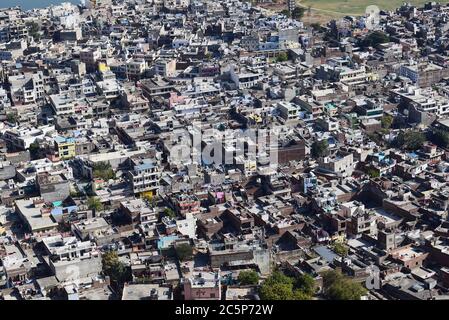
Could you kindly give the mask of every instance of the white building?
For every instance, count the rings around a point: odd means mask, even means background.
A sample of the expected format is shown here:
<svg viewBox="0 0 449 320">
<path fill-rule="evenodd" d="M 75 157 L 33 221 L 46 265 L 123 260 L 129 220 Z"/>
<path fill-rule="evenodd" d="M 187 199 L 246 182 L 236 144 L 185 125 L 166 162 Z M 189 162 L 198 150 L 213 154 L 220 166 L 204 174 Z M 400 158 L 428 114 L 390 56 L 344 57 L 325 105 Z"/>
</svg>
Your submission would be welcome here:
<svg viewBox="0 0 449 320">
<path fill-rule="evenodd" d="M 237 88 L 242 89 L 250 88 L 254 86 L 259 82 L 262 80 L 262 74 L 258 73 L 254 73 L 249 71 L 245 72 L 242 69 L 239 73 L 234 67 L 230 67 L 230 75 L 231 79 L 233 82 L 237 87 Z"/>
</svg>

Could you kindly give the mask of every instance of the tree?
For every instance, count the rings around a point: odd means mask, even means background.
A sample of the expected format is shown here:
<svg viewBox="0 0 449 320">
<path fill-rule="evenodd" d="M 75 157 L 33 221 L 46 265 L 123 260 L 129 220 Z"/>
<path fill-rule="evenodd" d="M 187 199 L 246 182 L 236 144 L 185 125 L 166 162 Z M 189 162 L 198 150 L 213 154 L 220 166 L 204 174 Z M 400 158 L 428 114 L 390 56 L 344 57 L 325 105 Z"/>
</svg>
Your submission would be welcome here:
<svg viewBox="0 0 449 320">
<path fill-rule="evenodd" d="M 297 7 L 292 11 L 291 16 L 292 18 L 299 21 L 300 20 L 301 20 L 304 15 L 305 11 L 305 9 L 301 7 Z"/>
<path fill-rule="evenodd" d="M 339 271 L 333 270 L 329 271 L 326 271 L 322 273 L 323 281 L 323 290 L 324 294 L 328 299 L 333 300 L 360 300 L 362 295 L 366 294 L 366 290 L 361 284 L 354 281 L 345 276 Z"/>
<path fill-rule="evenodd" d="M 323 140 L 319 141 L 315 141 L 312 145 L 311 149 L 311 153 L 313 157 L 318 158 L 324 156 L 327 152 L 328 148 L 328 144 L 327 140 Z"/>
<path fill-rule="evenodd" d="M 30 22 L 26 23 L 27 27 L 28 27 L 29 35 L 31 36 L 36 40 L 38 40 L 40 37 L 39 33 L 40 29 L 40 27 L 38 23 L 34 22 Z"/>
<path fill-rule="evenodd" d="M 321 30 L 321 26 L 320 23 L 316 22 L 314 23 L 313 24 L 312 22 L 311 27 L 314 29 L 312 30 L 319 31 Z"/>
<path fill-rule="evenodd" d="M 385 33 L 381 31 L 374 31 L 365 37 L 361 44 L 364 47 L 372 46 L 373 47 L 377 46 L 379 44 L 386 43 L 390 41 L 389 36 Z"/>
<path fill-rule="evenodd" d="M 307 274 L 303 274 L 296 278 L 296 282 L 295 286 L 301 291 L 307 295 L 309 296 L 313 296 L 315 294 L 316 290 L 316 284 L 315 280 L 311 275 Z"/>
<path fill-rule="evenodd" d="M 151 281 L 155 281 L 154 280 L 152 277 L 148 276 L 141 276 L 143 277 L 139 277 L 133 280 L 133 284 L 149 284 L 153 282 Z"/>
<path fill-rule="evenodd" d="M 39 143 L 35 141 L 36 142 L 31 143 L 29 147 L 29 151 L 30 155 L 33 159 L 36 159 L 38 157 L 39 153 L 40 147 Z"/>
<path fill-rule="evenodd" d="M 372 141 L 379 145 L 382 144 L 382 140 L 383 141 L 381 137 L 380 137 L 378 133 L 372 132 L 371 133 L 367 133 L 367 137 Z"/>
<path fill-rule="evenodd" d="M 141 197 L 146 201 L 147 201 L 149 206 L 153 208 L 156 207 L 157 203 L 157 196 L 155 196 L 151 194 L 145 194 Z"/>
<path fill-rule="evenodd" d="M 212 59 L 213 55 L 211 52 L 209 52 L 205 54 L 205 59 L 210 60 Z"/>
<path fill-rule="evenodd" d="M 259 276 L 257 272 L 253 270 L 247 270 L 249 271 L 244 271 L 240 272 L 238 276 L 238 280 L 241 285 L 254 285 L 258 284 L 259 280 Z"/>
<path fill-rule="evenodd" d="M 379 171 L 373 168 L 369 168 L 367 171 L 367 175 L 368 174 L 370 178 L 375 178 L 380 177 L 380 175 Z"/>
<path fill-rule="evenodd" d="M 275 271 L 270 277 L 266 279 L 260 288 L 259 293 L 262 300 L 310 300 L 312 297 L 304 290 L 300 288 L 295 287 L 295 279 L 287 276 L 279 271 Z"/>
<path fill-rule="evenodd" d="M 18 119 L 17 115 L 14 113 L 9 113 L 5 116 L 7 117 L 7 121 L 11 123 L 17 123 Z"/>
<path fill-rule="evenodd" d="M 285 9 L 280 12 L 280 13 L 289 18 L 291 17 L 291 14 L 289 10 Z"/>
<path fill-rule="evenodd" d="M 337 242 L 333 245 L 333 248 L 334 252 L 338 254 L 338 255 L 343 257 L 347 255 L 348 253 L 348 247 L 341 243 Z"/>
<path fill-rule="evenodd" d="M 102 259 L 102 267 L 103 273 L 107 276 L 109 276 L 111 280 L 111 284 L 113 284 L 117 289 L 121 290 L 125 282 L 131 280 L 131 275 L 129 269 L 119 260 L 118 255 L 115 251 L 111 251 L 103 254 Z"/>
<path fill-rule="evenodd" d="M 110 164 L 106 162 L 99 162 L 93 165 L 93 174 L 94 178 L 100 178 L 106 181 L 111 179 L 115 179 L 116 176 Z"/>
<path fill-rule="evenodd" d="M 104 207 L 103 206 L 103 205 L 98 197 L 89 197 L 87 203 L 88 207 L 90 210 L 94 210 L 95 212 L 100 211 L 102 211 Z"/>
<path fill-rule="evenodd" d="M 189 259 L 192 258 L 193 254 L 193 249 L 189 244 L 183 243 L 176 246 L 175 247 L 176 254 L 178 258 L 180 261 L 184 261 Z"/>
<path fill-rule="evenodd" d="M 292 300 L 294 299 L 293 292 L 293 286 L 292 284 L 280 283 L 274 283 L 273 285 L 269 285 L 264 283 L 260 289 L 260 296 L 262 300 Z"/>
<path fill-rule="evenodd" d="M 434 129 L 431 134 L 431 141 L 440 147 L 445 148 L 449 147 L 449 135 L 446 131 L 439 129 Z"/>
<path fill-rule="evenodd" d="M 392 126 L 394 118 L 390 115 L 385 115 L 381 118 L 381 122 L 382 128 L 386 129 L 390 129 L 391 125 Z"/>
<path fill-rule="evenodd" d="M 424 134 L 418 131 L 409 131 L 405 132 L 401 132 L 396 138 L 394 142 L 394 144 L 398 147 L 402 147 L 408 150 L 412 150 L 412 151 L 420 149 L 423 145 L 426 140 L 426 138 Z"/>
<path fill-rule="evenodd" d="M 172 219 L 176 217 L 176 213 L 170 208 L 165 208 L 163 212 L 163 215 Z"/>
<path fill-rule="evenodd" d="M 281 52 L 277 57 L 277 61 L 280 62 L 284 62 L 288 60 L 288 56 L 286 52 Z"/>
</svg>

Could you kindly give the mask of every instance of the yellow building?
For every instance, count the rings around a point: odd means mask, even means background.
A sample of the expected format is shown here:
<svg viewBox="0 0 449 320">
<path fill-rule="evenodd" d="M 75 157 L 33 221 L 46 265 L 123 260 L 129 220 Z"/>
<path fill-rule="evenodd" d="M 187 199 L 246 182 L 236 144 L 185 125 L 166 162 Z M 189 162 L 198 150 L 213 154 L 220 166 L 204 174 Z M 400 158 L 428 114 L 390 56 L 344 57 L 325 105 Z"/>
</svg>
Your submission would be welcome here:
<svg viewBox="0 0 449 320">
<path fill-rule="evenodd" d="M 98 70 L 102 73 L 103 73 L 110 70 L 109 66 L 107 64 L 103 63 L 99 63 L 98 68 Z"/>
<path fill-rule="evenodd" d="M 59 136 L 55 138 L 55 148 L 57 151 L 60 158 L 64 160 L 67 159 L 73 158 L 76 154 L 75 140 L 72 138 L 67 138 Z"/>
</svg>

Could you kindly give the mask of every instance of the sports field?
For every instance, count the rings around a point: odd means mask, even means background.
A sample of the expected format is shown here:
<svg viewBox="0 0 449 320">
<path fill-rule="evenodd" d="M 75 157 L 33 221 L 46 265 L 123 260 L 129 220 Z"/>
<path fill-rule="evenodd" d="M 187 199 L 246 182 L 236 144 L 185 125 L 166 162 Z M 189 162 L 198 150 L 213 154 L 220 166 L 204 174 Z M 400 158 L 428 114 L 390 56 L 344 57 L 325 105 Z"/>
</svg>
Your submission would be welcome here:
<svg viewBox="0 0 449 320">
<path fill-rule="evenodd" d="M 367 7 L 371 5 L 377 5 L 380 9 L 391 10 L 401 6 L 404 2 L 408 2 L 412 4 L 421 6 L 430 0 L 407 0 L 409 1 L 401 0 L 298 0 L 298 3 L 303 6 L 308 7 L 310 6 L 313 9 L 331 14 L 332 13 L 339 14 L 353 15 L 364 14 Z M 440 1 L 442 3 L 449 1 Z"/>
</svg>

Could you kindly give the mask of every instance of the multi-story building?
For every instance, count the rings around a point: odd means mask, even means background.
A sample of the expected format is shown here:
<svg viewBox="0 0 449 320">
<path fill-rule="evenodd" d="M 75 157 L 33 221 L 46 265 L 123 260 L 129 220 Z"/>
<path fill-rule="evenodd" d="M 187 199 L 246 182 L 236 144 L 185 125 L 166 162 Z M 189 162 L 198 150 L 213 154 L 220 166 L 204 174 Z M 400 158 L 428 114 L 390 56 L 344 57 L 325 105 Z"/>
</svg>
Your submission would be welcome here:
<svg viewBox="0 0 449 320">
<path fill-rule="evenodd" d="M 75 146 L 75 139 L 70 137 L 66 137 L 58 136 L 54 139 L 55 141 L 55 148 L 57 152 L 59 157 L 64 160 L 72 158 L 76 155 Z"/>
<path fill-rule="evenodd" d="M 196 272 L 190 277 L 184 280 L 184 294 L 185 300 L 221 300 L 221 284 L 220 271 L 214 272 Z"/>
<path fill-rule="evenodd" d="M 159 182 L 161 175 L 160 169 L 157 163 L 154 159 L 143 159 L 139 160 L 132 160 L 132 170 L 129 171 L 128 177 L 134 194 L 139 195 L 150 195 L 152 196 L 158 194 L 159 186 Z"/>
<path fill-rule="evenodd" d="M 42 102 L 44 98 L 44 76 L 42 72 L 43 71 L 39 71 L 35 73 L 25 73 L 15 76 L 9 76 L 8 80 L 10 84 L 10 90 L 13 104 L 16 105 L 29 104 Z"/>
</svg>

